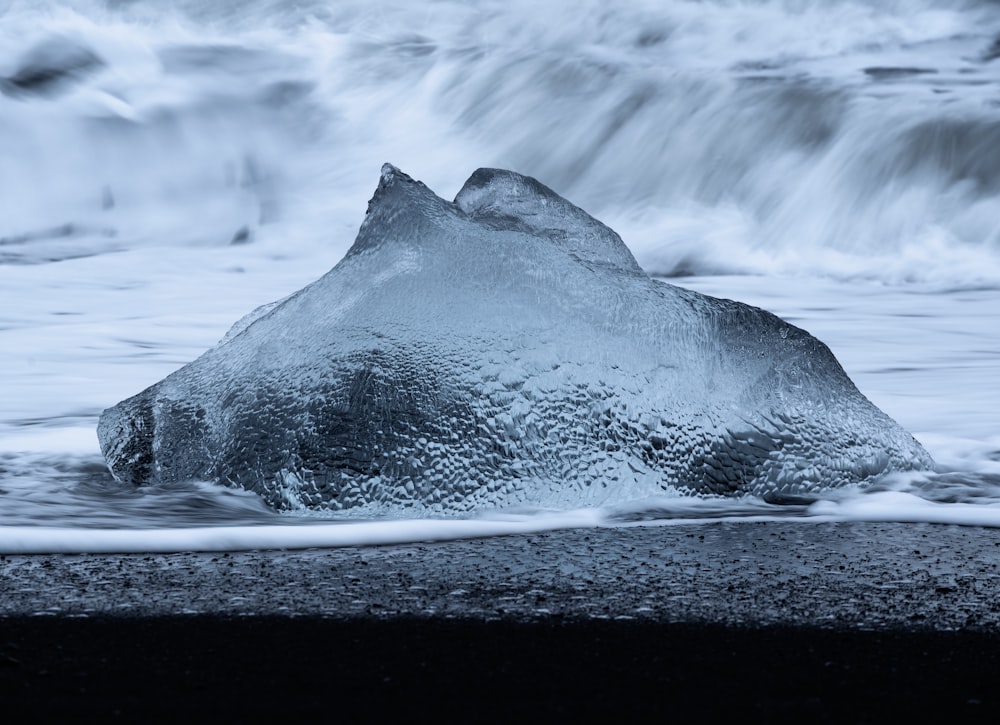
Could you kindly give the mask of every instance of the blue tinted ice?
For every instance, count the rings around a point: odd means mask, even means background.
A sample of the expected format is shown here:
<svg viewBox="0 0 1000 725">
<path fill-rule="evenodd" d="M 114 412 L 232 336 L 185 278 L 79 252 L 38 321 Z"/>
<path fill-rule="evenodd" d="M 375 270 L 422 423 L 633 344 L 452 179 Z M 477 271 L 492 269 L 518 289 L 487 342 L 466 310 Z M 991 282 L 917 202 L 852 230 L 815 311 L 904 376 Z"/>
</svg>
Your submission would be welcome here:
<svg viewBox="0 0 1000 725">
<path fill-rule="evenodd" d="M 219 345 L 149 389 L 103 412 L 98 429 L 102 450 L 117 480 L 137 484 L 203 479 L 253 490 L 278 509 L 346 510 L 364 516 L 463 512 L 484 507 L 596 505 L 678 490 L 683 493 L 791 495 L 873 480 L 892 470 L 928 468 L 933 463 L 919 443 L 860 394 L 824 343 L 764 310 L 691 292 L 652 279 L 643 273 L 617 234 L 532 178 L 501 170 L 477 170 L 452 204 L 387 164 L 356 240 L 341 263 L 308 287 L 241 320 Z"/>
</svg>

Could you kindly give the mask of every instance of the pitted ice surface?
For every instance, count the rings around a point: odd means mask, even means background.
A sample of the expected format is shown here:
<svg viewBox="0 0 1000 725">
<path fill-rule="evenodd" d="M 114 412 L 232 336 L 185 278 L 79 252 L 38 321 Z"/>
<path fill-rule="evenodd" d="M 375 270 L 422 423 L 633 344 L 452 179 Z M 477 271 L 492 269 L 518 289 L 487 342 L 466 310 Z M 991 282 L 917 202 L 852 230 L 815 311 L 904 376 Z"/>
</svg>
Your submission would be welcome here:
<svg viewBox="0 0 1000 725">
<path fill-rule="evenodd" d="M 451 204 L 387 163 L 356 240 L 342 261 L 314 284 L 242 318 L 217 346 L 155 385 L 103 412 L 98 429 L 103 454 L 117 480 L 136 485 L 198 479 L 254 490 L 275 508 L 340 511 L 361 516 L 455 514 L 479 509 L 532 506 L 560 508 L 614 503 L 656 494 L 793 495 L 850 484 L 866 484 L 891 471 L 929 468 L 933 461 L 913 438 L 858 391 L 827 347 L 809 334 L 758 308 L 685 290 L 647 277 L 616 233 L 537 181 L 506 170 L 477 170 Z"/>
</svg>

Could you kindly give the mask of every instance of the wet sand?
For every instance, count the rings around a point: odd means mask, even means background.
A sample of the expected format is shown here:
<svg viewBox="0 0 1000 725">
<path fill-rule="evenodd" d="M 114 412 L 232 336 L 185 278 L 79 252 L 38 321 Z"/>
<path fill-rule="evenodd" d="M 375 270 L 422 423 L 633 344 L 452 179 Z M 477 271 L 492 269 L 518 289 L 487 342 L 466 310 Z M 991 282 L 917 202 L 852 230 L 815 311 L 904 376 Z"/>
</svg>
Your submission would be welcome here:
<svg viewBox="0 0 1000 725">
<path fill-rule="evenodd" d="M 1000 530 L 911 524 L 735 523 L 564 531 L 538 535 L 383 547 L 220 554 L 6 556 L 0 562 L 0 702 L 19 715 L 70 714 L 133 719 L 151 714 L 250 714 L 444 716 L 496 720 L 532 714 L 802 717 L 861 720 L 942 706 L 959 718 L 993 718 L 1000 709 Z"/>
</svg>

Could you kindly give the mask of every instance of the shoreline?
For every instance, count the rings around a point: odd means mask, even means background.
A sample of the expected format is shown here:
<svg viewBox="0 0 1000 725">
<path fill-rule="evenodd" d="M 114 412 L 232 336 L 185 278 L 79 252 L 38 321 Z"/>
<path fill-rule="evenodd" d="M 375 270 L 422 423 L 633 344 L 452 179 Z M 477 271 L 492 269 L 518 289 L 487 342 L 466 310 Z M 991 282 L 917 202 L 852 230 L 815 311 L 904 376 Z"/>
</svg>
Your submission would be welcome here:
<svg viewBox="0 0 1000 725">
<path fill-rule="evenodd" d="M 63 616 L 292 615 L 347 619 L 362 617 L 422 617 L 505 620 L 622 618 L 664 623 L 692 622 L 733 626 L 832 626 L 859 629 L 894 629 L 925 625 L 938 630 L 1000 631 L 1000 529 L 928 524 L 727 521 L 679 526 L 633 526 L 572 529 L 485 538 L 363 547 L 166 554 L 0 554 L 0 617 L 50 614 Z"/>
<path fill-rule="evenodd" d="M 0 558 L 0 699 L 11 712 L 113 715 L 233 713 L 440 715 L 497 719 L 516 715 L 681 714 L 694 719 L 726 714 L 779 718 L 805 715 L 854 720 L 939 707 L 973 718 L 1000 712 L 1000 530 L 921 524 L 724 523 L 572 530 L 494 538 L 362 548 L 171 555 L 8 555 Z"/>
</svg>

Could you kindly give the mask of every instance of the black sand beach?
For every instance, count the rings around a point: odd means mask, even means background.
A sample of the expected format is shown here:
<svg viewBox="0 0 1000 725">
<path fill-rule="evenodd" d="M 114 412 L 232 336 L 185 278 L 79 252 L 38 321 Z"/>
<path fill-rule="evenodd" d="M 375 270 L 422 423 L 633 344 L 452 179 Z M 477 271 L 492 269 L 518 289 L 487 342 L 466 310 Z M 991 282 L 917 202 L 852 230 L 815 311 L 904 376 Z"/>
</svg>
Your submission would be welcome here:
<svg viewBox="0 0 1000 725">
<path fill-rule="evenodd" d="M 899 524 L 742 523 L 579 530 L 527 536 L 382 547 L 222 554 L 7 556 L 0 561 L 0 702 L 21 721 L 56 715 L 132 720 L 160 714 L 168 717 L 266 715 L 426 719 L 437 716 L 494 721 L 535 714 L 552 717 L 657 715 L 699 720 L 728 714 L 756 720 L 799 719 L 866 721 L 942 708 L 953 718 L 993 720 L 1000 710 L 1000 530 Z"/>
</svg>

